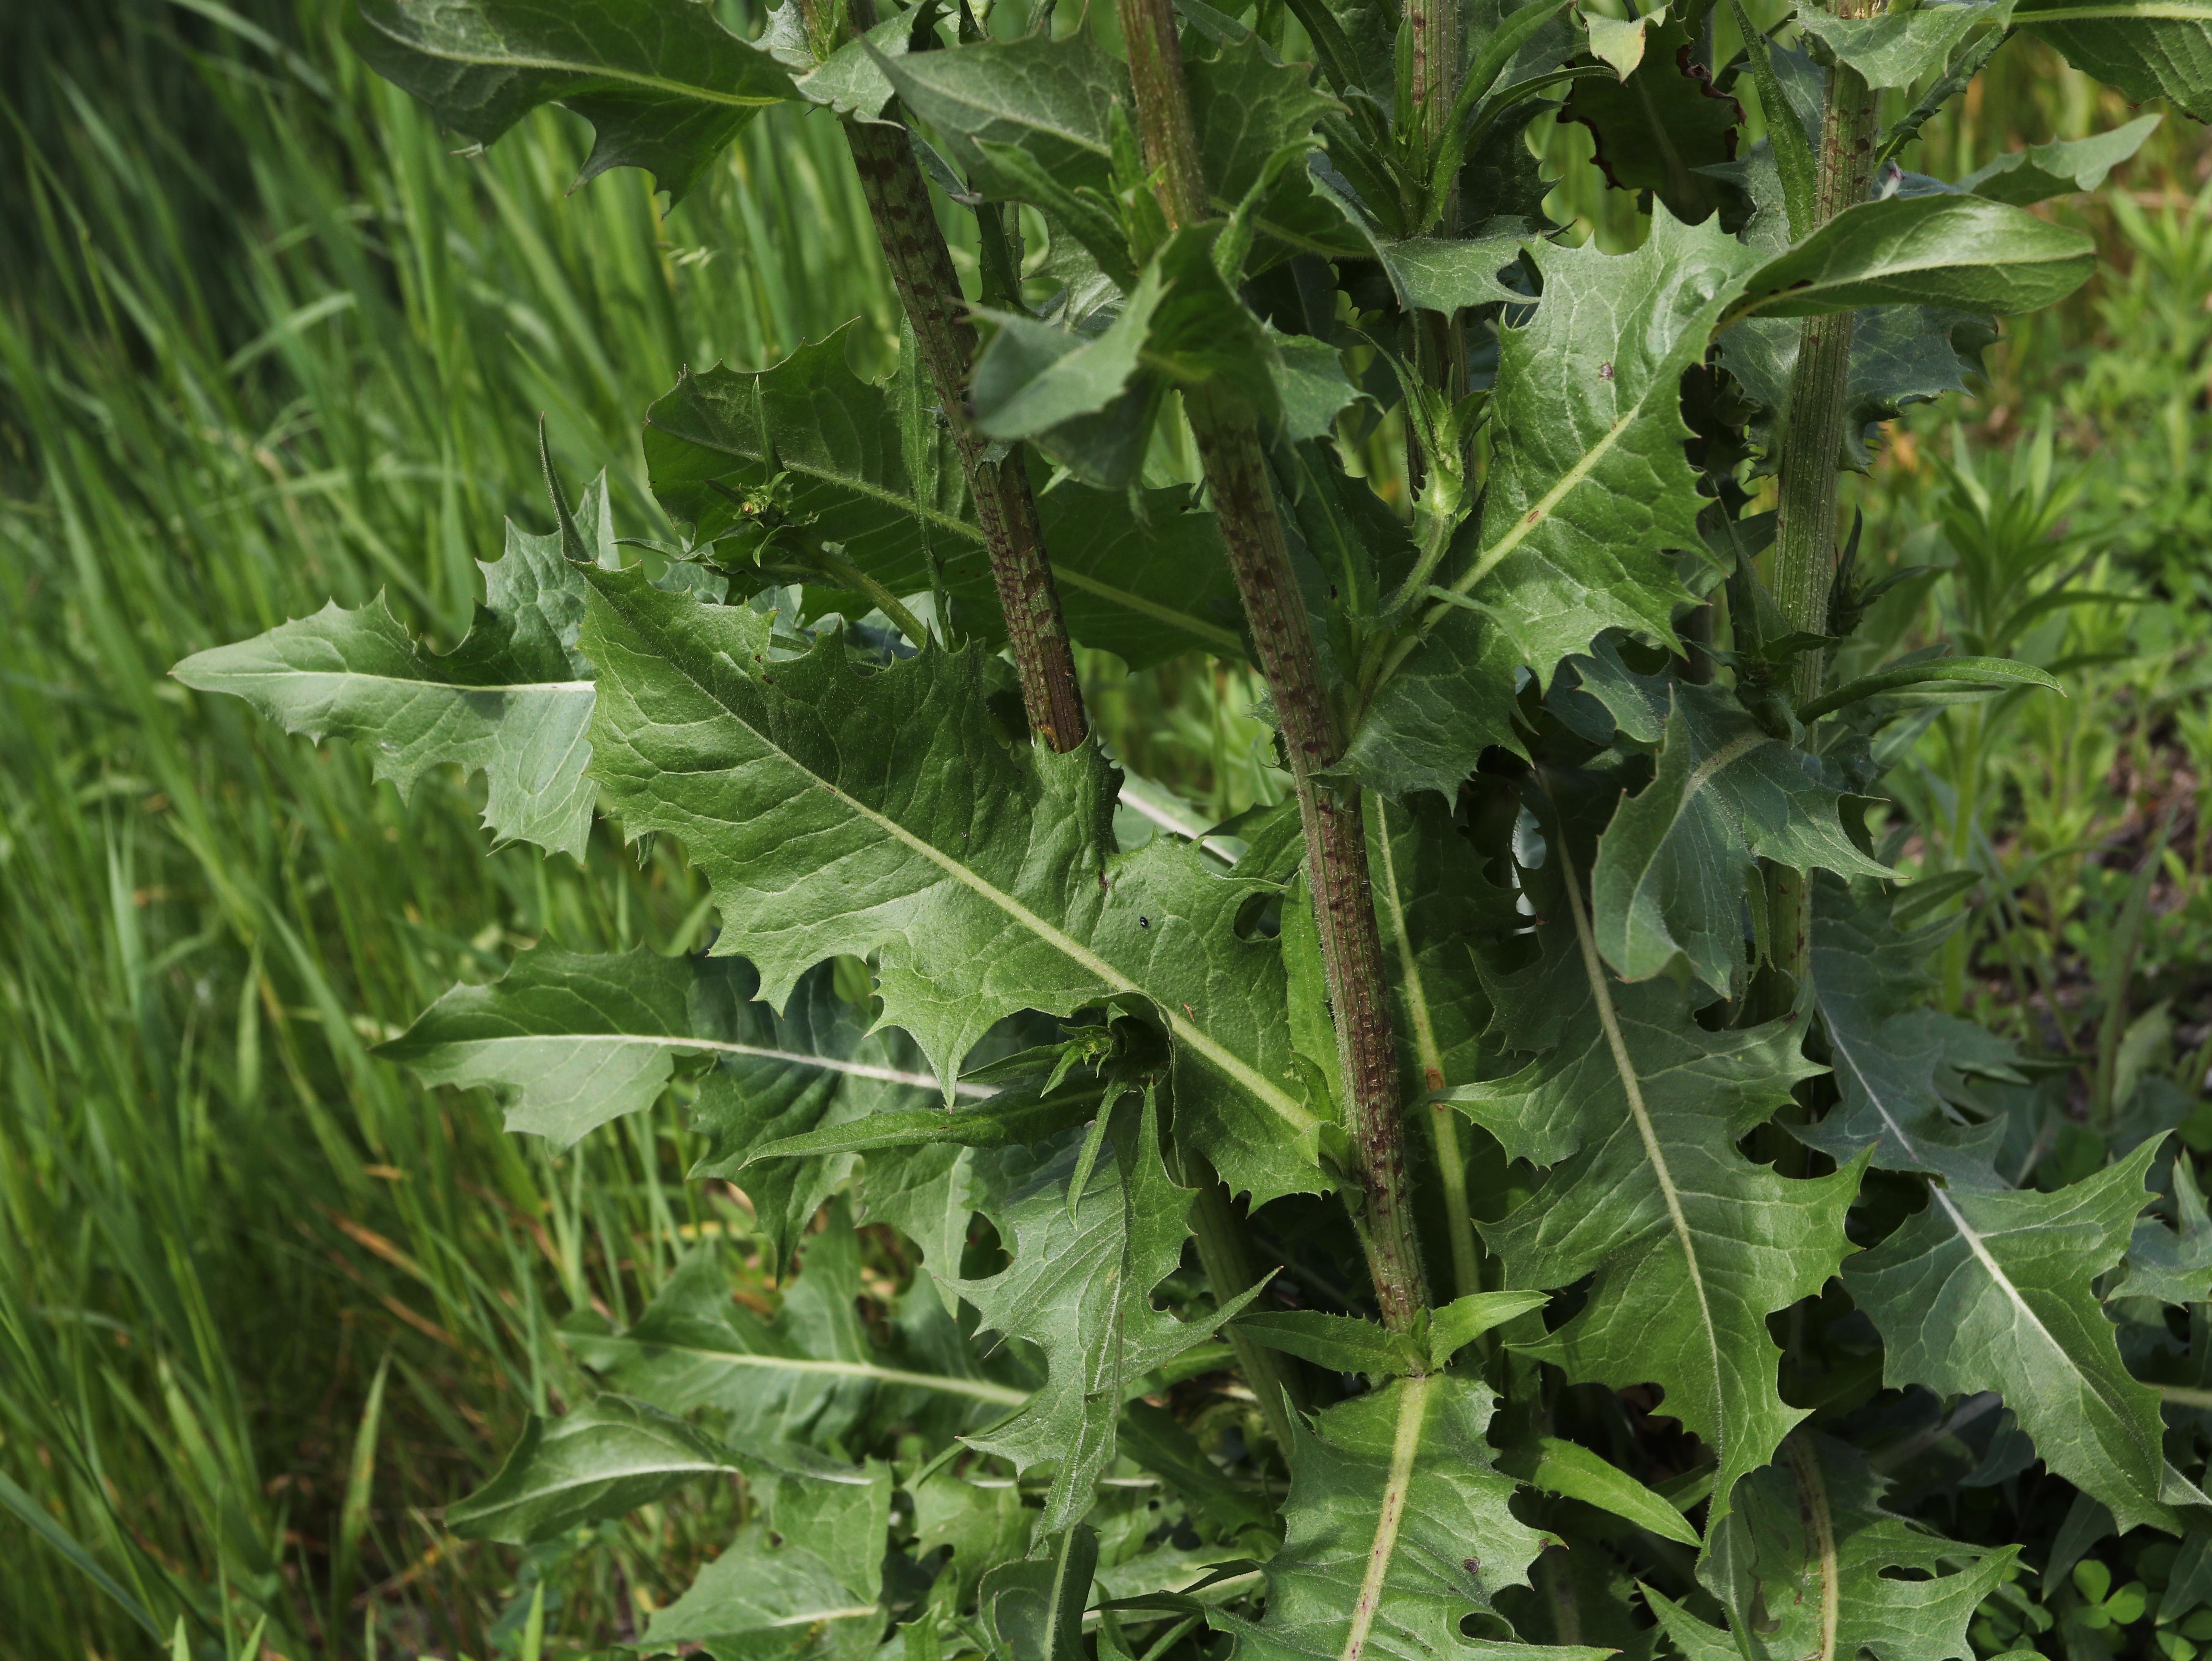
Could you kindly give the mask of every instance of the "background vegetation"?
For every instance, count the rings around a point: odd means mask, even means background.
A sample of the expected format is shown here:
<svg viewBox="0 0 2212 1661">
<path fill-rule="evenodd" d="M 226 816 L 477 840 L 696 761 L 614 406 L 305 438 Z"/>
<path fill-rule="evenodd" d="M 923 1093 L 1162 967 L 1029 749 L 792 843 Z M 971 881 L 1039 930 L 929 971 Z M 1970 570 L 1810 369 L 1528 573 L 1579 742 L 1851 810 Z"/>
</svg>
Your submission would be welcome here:
<svg viewBox="0 0 2212 1661">
<path fill-rule="evenodd" d="M 474 788 L 437 778 L 404 803 L 345 745 L 315 751 L 164 676 L 179 656 L 378 589 L 444 644 L 462 632 L 503 516 L 544 529 L 532 416 L 570 478 L 606 465 L 621 529 L 661 534 L 637 449 L 637 415 L 685 363 L 763 365 L 858 313 L 891 327 L 892 303 L 843 150 L 825 118 L 775 109 L 669 221 L 631 171 L 569 196 L 583 128 L 548 114 L 465 163 L 410 100 L 371 77 L 339 45 L 333 0 L 88 0 L 0 12 L 0 1657 L 121 1656 L 252 1652 L 240 1596 L 278 1609 L 261 1637 L 281 1655 L 549 1654 L 622 1637 L 720 1541 L 714 1501 L 650 1509 L 607 1534 L 611 1550 L 525 1556 L 447 1536 L 438 1509 L 486 1476 L 528 1410 L 564 1400 L 568 1363 L 550 1333 L 579 1311 L 623 1319 L 693 1250 L 745 1250 L 744 1198 L 681 1182 L 691 1150 L 676 1111 L 623 1119 L 556 1161 L 501 1131 L 488 1102 L 422 1092 L 364 1052 L 456 978 L 487 978 L 540 937 L 585 950 L 696 943 L 704 890 L 665 848 L 639 862 L 600 833 L 583 868 L 524 851 L 482 858 Z M 1923 870 L 1966 872 L 1946 992 L 2052 1059 L 2017 1167 L 2055 1183 L 2165 1127 L 2212 1152 L 2212 889 L 2202 880 L 2212 817 L 2212 143 L 2172 120 L 2102 192 L 2053 210 L 2096 234 L 2106 271 L 2066 307 L 2015 325 L 1977 399 L 1901 423 L 1865 490 L 1864 563 L 1945 568 L 1893 590 L 1869 644 L 1944 636 L 2056 668 L 2074 693 L 1955 709 L 1921 733 L 1892 818 Z M 1243 677 L 1194 660 L 1134 677 L 1093 658 L 1091 703 L 1115 751 L 1213 818 L 1273 794 Z M 1953 177 L 2017 144 L 2102 131 L 2128 113 L 2052 56 L 2018 46 L 1926 142 L 1924 167 Z M 1993 1599 L 1976 1636 L 1992 1652 L 2064 1621 L 2147 1653 L 2173 1548 L 2139 1536 Z M 1618 193 L 1601 209 L 1580 129 L 1549 139 L 1563 200 L 1611 245 L 1642 234 Z M 2014 601 L 2056 588 L 2112 598 L 2045 606 L 1996 639 Z M 2154 1638 L 2178 1661 L 2198 1642 L 2177 1609 Z M 2167 1387 L 2178 1409 L 2212 1407 L 2201 1380 Z"/>
</svg>

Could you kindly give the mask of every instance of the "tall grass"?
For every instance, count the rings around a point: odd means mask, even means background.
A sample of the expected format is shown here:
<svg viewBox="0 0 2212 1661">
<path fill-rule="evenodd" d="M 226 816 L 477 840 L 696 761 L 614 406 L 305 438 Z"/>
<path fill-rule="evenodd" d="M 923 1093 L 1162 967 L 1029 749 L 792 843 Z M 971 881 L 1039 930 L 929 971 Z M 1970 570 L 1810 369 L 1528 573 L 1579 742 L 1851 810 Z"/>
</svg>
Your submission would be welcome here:
<svg viewBox="0 0 2212 1661">
<path fill-rule="evenodd" d="M 636 442 L 639 412 L 687 363 L 763 362 L 857 313 L 891 317 L 841 139 L 825 123 L 771 114 L 697 196 L 666 219 L 635 173 L 565 195 L 583 153 L 578 125 L 549 115 L 465 163 L 409 102 L 359 70 L 319 3 L 234 28 L 147 3 L 46 33 L 35 97 L 18 86 L 0 322 L 0 1657 L 152 1654 L 181 1617 L 191 1653 L 235 1654 L 258 1621 L 283 1655 L 489 1652 L 519 1565 L 445 1537 L 435 1516 L 568 1381 L 551 1329 L 580 1308 L 624 1315 L 734 1203 L 682 1184 L 687 1139 L 674 1115 L 636 1119 L 559 1160 L 501 1132 L 489 1103 L 426 1098 L 366 1049 L 455 978 L 495 974 L 515 946 L 547 935 L 586 948 L 696 939 L 699 885 L 666 850 L 639 863 L 602 837 L 585 868 L 483 850 L 477 790 L 441 777 L 403 803 L 344 745 L 316 751 L 165 679 L 178 656 L 384 587 L 402 611 L 448 642 L 463 629 L 507 516 L 544 528 L 532 417 L 541 410 L 569 486 L 605 462 L 626 530 L 657 533 Z M 634 1527 L 600 1569 L 554 1594 L 550 1629 L 619 1633 L 684 1572 L 689 1522 L 676 1515 Z"/>
</svg>

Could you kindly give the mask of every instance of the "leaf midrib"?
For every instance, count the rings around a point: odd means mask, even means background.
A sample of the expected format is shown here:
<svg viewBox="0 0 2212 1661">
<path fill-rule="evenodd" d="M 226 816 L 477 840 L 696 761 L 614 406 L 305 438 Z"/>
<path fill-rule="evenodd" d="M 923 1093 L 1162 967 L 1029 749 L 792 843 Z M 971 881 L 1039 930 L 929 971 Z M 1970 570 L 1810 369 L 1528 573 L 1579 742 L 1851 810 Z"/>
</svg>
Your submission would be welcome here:
<svg viewBox="0 0 2212 1661">
<path fill-rule="evenodd" d="M 804 764 L 750 722 L 680 661 L 677 655 L 664 649 L 658 654 L 660 663 L 683 678 L 791 770 L 811 781 L 854 815 L 938 867 L 956 882 L 994 906 L 1113 991 L 1143 997 L 1158 1010 L 1175 1037 L 1204 1056 L 1301 1135 L 1317 1129 L 1321 1120 L 1248 1062 L 1176 1010 L 1175 1001 L 1157 997 L 1015 898 L 890 818 L 872 808 Z M 650 624 L 624 609 L 619 612 L 630 628 L 658 635 Z M 615 607 L 605 587 L 596 589 L 600 603 Z"/>
<path fill-rule="evenodd" d="M 1917 259 L 1889 260 L 1875 268 L 1842 274 L 1821 273 L 1794 285 L 1774 289 L 1743 301 L 1726 313 L 1716 328 L 1717 333 L 1762 313 L 1778 301 L 1800 302 L 1826 293 L 1984 262 L 1965 262 L 1954 252 L 1940 257 L 1933 252 Z M 2079 249 L 2065 254 L 2054 251 L 2033 259 L 2007 258 L 2000 270 L 2023 270 L 2035 265 L 2076 264 L 2093 251 Z M 2212 21 L 2212 5 L 2201 15 L 2205 21 Z"/>
<path fill-rule="evenodd" d="M 688 1459 L 623 1464 L 618 1470 L 580 1473 L 560 1481 L 538 1485 L 513 1500 L 486 1510 L 468 1512 L 467 1519 L 472 1525 L 490 1519 L 510 1516 L 539 1506 L 548 1497 L 640 1476 L 743 1474 L 740 1467 L 726 1461 L 692 1457 Z"/>
<path fill-rule="evenodd" d="M 364 13 L 362 20 L 397 46 L 441 62 L 513 70 L 532 70 L 576 76 L 729 107 L 759 108 L 789 100 L 782 98 L 739 94 L 599 63 L 580 62 L 514 52 L 499 54 L 471 53 L 443 45 L 395 34 Z M 750 44 L 732 34 L 727 44 L 744 51 L 757 52 Z"/>
<path fill-rule="evenodd" d="M 1839 1637 L 1841 1588 L 1839 1564 L 1832 1513 L 1825 1482 L 1815 1455 L 1797 1435 L 1786 1439 L 1782 1447 L 1801 1494 L 1803 1513 L 1812 1528 L 1820 1585 L 1820 1608 L 1821 1645 L 1814 1661 L 1835 1661 Z"/>
<path fill-rule="evenodd" d="M 1047 556 L 1055 580 L 1137 614 L 1149 617 L 1206 643 L 1211 649 L 1238 659 L 1246 655 L 1243 642 L 1231 630 L 1101 581 Z M 915 496 L 901 495 L 861 476 L 799 464 L 780 456 L 779 462 L 791 472 L 831 488 L 846 490 L 963 538 L 978 549 L 987 545 L 981 527 L 963 517 L 945 513 Z M 683 441 L 740 462 L 757 464 L 759 459 L 723 445 L 710 444 L 692 435 L 660 428 Z"/>
<path fill-rule="evenodd" d="M 2072 1366 L 2065 1348 L 2048 1329 L 1950 1196 L 1946 1186 L 1929 1179 L 1928 1189 L 1975 1260 L 2047 1347 L 2079 1378 L 2087 1378 Z M 1830 1017 L 1826 1022 L 1833 1051 L 1847 1064 L 1885 1124 L 1909 1157 L 1917 1160 L 1920 1157 L 1916 1146 L 1893 1116 L 1859 1063 L 1852 1044 L 1839 1032 L 1839 1025 Z M 1824 1004 L 1821 1013 L 1829 1014 Z"/>
<path fill-rule="evenodd" d="M 1692 1232 L 1642 1093 L 1641 1084 L 1623 1034 L 1571 859 L 1561 838 L 1559 845 L 1562 875 L 1583 965 L 1612 1058 L 1683 1255 L 1706 1339 L 1705 1348 L 1711 1363 L 1716 1418 L 1716 1451 L 1725 1463 L 1729 1428 L 1725 1421 L 1721 1341 Z"/>
<path fill-rule="evenodd" d="M 864 1378 L 882 1384 L 963 1396 L 1003 1406 L 1018 1407 L 1030 1401 L 1030 1392 L 985 1381 L 915 1372 L 868 1363 L 785 1357 L 715 1349 L 696 1345 L 651 1342 L 626 1335 L 592 1340 L 593 1349 L 627 1345 L 642 1353 L 676 1355 L 737 1369 L 745 1368 Z"/>
<path fill-rule="evenodd" d="M 440 1047 L 466 1047 L 473 1050 L 490 1050 L 499 1046 L 546 1043 L 579 1046 L 591 1044 L 638 1045 L 684 1051 L 710 1051 L 814 1068 L 935 1092 L 942 1087 L 939 1079 L 877 1064 L 732 1042 L 674 1036 L 616 1033 L 549 1034 L 516 1033 L 497 1037 L 440 1040 Z M 979 1100 L 999 1093 L 995 1086 L 963 1080 L 955 1084 L 956 1093 Z"/>
<path fill-rule="evenodd" d="M 206 674 L 207 684 L 198 689 L 246 695 L 239 689 L 272 682 L 298 686 L 301 683 L 358 682 L 418 691 L 432 691 L 501 696 L 543 695 L 595 691 L 593 680 L 528 683 L 469 684 L 428 678 L 413 678 L 350 670 L 277 668 L 210 672 Z M 222 684 L 213 684 L 219 676 Z"/>
<path fill-rule="evenodd" d="M 1378 1612 L 1401 1528 L 1436 1375 L 1420 1373 L 1402 1380 L 1390 1463 L 1378 1506 L 1376 1529 L 1340 1661 L 1358 1661 Z"/>
</svg>

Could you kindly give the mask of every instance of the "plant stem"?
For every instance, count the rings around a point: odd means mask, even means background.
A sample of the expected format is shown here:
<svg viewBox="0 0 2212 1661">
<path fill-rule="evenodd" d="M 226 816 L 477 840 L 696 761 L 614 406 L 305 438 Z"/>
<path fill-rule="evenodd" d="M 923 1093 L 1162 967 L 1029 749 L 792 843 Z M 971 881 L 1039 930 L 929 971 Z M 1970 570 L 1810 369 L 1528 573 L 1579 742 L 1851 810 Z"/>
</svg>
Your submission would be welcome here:
<svg viewBox="0 0 2212 1661">
<path fill-rule="evenodd" d="M 896 123 L 847 118 L 843 124 L 863 192 L 890 271 L 966 472 L 1006 622 L 1030 726 L 1053 750 L 1065 752 L 1082 742 L 1087 721 L 1069 638 L 1023 459 L 1018 453 L 995 463 L 967 413 L 966 380 L 978 342 L 935 210 L 905 127 Z M 870 0 L 847 0 L 844 25 L 850 34 L 862 33 L 873 20 Z M 809 31 L 817 35 L 827 0 L 805 0 Z"/>
<path fill-rule="evenodd" d="M 865 595 L 919 649 L 927 645 L 930 635 L 912 612 L 879 581 L 844 558 L 818 551 L 812 557 L 813 562 L 825 575 L 839 584 Z"/>
<path fill-rule="evenodd" d="M 1411 88 L 1425 148 L 1431 154 L 1443 138 L 1443 129 L 1454 102 L 1460 78 L 1459 0 L 1407 0 L 1404 20 L 1411 32 Z M 1453 317 L 1436 313 L 1415 313 L 1412 319 L 1416 371 L 1423 380 L 1455 402 L 1466 394 L 1462 326 Z M 1440 220 L 1425 234 L 1448 239 L 1457 235 L 1458 204 L 1456 179 L 1446 187 Z"/>
<path fill-rule="evenodd" d="M 1856 313 L 1844 312 L 1806 319 L 1802 325 L 1782 444 L 1774 562 L 1773 595 L 1791 630 L 1825 635 L 1829 629 L 1839 467 L 1847 417 L 1848 377 Z M 1864 198 L 1873 161 L 1877 98 L 1860 75 L 1838 62 L 1827 73 L 1826 110 L 1816 163 L 1812 230 Z M 1810 949 L 1811 885 L 1805 874 L 1771 864 L 1766 873 L 1771 960 L 1786 977 L 1771 986 L 1765 1001 L 1769 1013 L 1785 1013 L 1806 974 Z M 1825 654 L 1814 649 L 1798 656 L 1792 703 L 1802 704 L 1818 695 L 1825 672 Z M 1838 17 L 1864 18 L 1883 9 L 1879 0 L 1836 0 L 1832 9 Z"/>
<path fill-rule="evenodd" d="M 1407 1330 L 1429 1301 L 1405 1166 L 1396 1064 L 1380 939 L 1370 890 L 1364 825 L 1357 788 L 1328 780 L 1342 747 L 1289 554 L 1260 436 L 1251 415 L 1197 388 L 1186 394 L 1186 407 L 1292 774 L 1342 1069 L 1345 1110 L 1361 1194 L 1355 1214 L 1382 1317 L 1394 1330 Z M 1179 229 L 1208 216 L 1172 0 L 1120 0 L 1120 15 L 1130 61 L 1140 132 L 1168 225 Z"/>
<path fill-rule="evenodd" d="M 1182 1181 L 1197 1189 L 1189 1215 L 1199 1258 L 1218 1302 L 1224 1302 L 1249 1288 L 1261 1279 L 1247 1230 L 1237 1216 L 1229 1191 L 1201 1155 L 1188 1149 L 1182 1153 Z M 1288 1463 L 1294 1444 L 1292 1414 L 1308 1409 L 1308 1396 L 1295 1359 L 1256 1343 L 1232 1322 L 1222 1333 L 1237 1354 L 1240 1366 Z"/>
<path fill-rule="evenodd" d="M 1400 979 L 1415 1056 L 1427 1092 L 1432 1098 L 1449 1086 L 1424 980 L 1406 919 L 1403 892 L 1389 837 L 1389 809 L 1380 795 L 1370 798 L 1370 833 L 1382 870 L 1382 903 L 1378 914 L 1399 961 Z M 1427 1100 L 1427 1115 L 1443 1200 L 1447 1235 L 1452 1256 L 1452 1277 L 1446 1293 L 1462 1297 L 1481 1290 L 1480 1255 L 1475 1240 L 1467 1183 L 1467 1154 L 1457 1131 L 1457 1110 L 1443 1100 Z"/>
</svg>

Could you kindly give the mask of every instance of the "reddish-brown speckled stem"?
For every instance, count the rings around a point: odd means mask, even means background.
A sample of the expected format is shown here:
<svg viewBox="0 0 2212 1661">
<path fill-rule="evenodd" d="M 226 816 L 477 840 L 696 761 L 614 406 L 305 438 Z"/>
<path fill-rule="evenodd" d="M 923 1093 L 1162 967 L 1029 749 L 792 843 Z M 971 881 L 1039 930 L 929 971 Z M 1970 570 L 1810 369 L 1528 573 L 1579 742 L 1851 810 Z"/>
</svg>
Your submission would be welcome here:
<svg viewBox="0 0 2212 1661">
<path fill-rule="evenodd" d="M 1370 884 L 1365 830 L 1357 788 L 1329 778 L 1342 752 L 1336 722 L 1291 564 L 1260 436 L 1250 414 L 1200 391 L 1187 393 L 1186 405 L 1260 665 L 1268 684 L 1301 812 L 1307 867 L 1342 1068 L 1346 1122 L 1360 1191 L 1355 1210 L 1381 1311 L 1392 1329 L 1406 1331 L 1430 1303 L 1404 1154 L 1396 1062 L 1380 938 Z M 1171 0 L 1119 0 L 1147 163 L 1158 173 L 1160 203 L 1170 227 L 1180 228 L 1208 216 Z"/>
<path fill-rule="evenodd" d="M 994 462 L 987 441 L 967 417 L 966 382 L 976 345 L 976 335 L 924 179 L 903 125 L 848 118 L 844 125 L 858 175 L 892 277 L 966 472 L 1005 618 L 1030 726 L 1056 752 L 1072 750 L 1087 733 L 1086 716 L 1069 637 L 1043 542 L 1034 496 L 1019 454 Z M 865 29 L 872 15 L 866 0 L 848 0 L 843 26 L 852 33 Z M 809 30 L 815 30 L 825 0 L 806 0 Z"/>
</svg>

